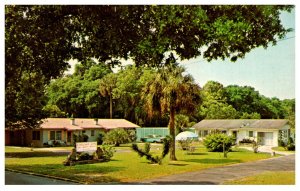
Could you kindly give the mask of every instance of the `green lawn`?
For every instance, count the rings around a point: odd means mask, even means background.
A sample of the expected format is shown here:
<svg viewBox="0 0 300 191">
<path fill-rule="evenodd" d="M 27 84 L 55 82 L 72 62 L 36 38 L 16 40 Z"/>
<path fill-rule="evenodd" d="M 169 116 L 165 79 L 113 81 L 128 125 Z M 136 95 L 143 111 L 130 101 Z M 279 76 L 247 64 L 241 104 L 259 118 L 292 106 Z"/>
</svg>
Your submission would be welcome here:
<svg viewBox="0 0 300 191">
<path fill-rule="evenodd" d="M 188 155 L 185 151 L 177 150 L 176 154 L 178 161 L 169 161 L 168 155 L 164 160 L 162 165 L 149 164 L 145 158 L 141 158 L 126 145 L 116 148 L 117 151 L 112 159 L 112 161 L 103 163 L 69 166 L 66 167 L 61 164 L 66 158 L 66 153 L 57 154 L 52 152 L 44 152 L 30 151 L 30 148 L 20 148 L 20 149 L 8 147 L 5 148 L 6 152 L 5 167 L 10 169 L 21 170 L 56 176 L 78 180 L 82 182 L 90 183 L 103 182 L 101 183 L 114 182 L 132 182 L 161 176 L 198 170 L 225 165 L 269 158 L 271 154 L 258 153 L 256 154 L 246 150 L 238 149 L 240 150 L 234 149 L 234 152 L 228 153 L 228 158 L 224 159 L 222 153 L 217 153 L 207 152 L 203 146 L 197 148 L 194 154 Z M 152 145 L 151 152 L 157 153 L 161 153 L 161 145 Z"/>
<path fill-rule="evenodd" d="M 277 151 L 283 151 L 289 153 L 295 153 L 295 151 L 288 151 L 283 147 L 272 147 L 272 150 Z"/>
<path fill-rule="evenodd" d="M 295 183 L 295 171 L 277 171 L 275 172 L 267 172 L 253 176 L 251 176 L 238 180 L 231 181 L 225 182 L 225 184 L 230 185 L 275 185 L 294 185 Z"/>
</svg>

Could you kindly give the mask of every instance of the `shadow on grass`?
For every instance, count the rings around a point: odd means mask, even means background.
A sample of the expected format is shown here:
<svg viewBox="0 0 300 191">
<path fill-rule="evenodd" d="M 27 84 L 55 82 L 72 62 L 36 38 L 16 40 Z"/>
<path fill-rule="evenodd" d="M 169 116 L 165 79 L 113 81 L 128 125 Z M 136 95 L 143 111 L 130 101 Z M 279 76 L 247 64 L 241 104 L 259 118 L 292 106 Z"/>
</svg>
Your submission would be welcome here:
<svg viewBox="0 0 300 191">
<path fill-rule="evenodd" d="M 17 152 L 9 153 L 5 153 L 5 157 L 8 158 L 24 158 L 37 157 L 41 157 L 58 156 L 66 156 L 71 152 L 46 152 L 48 151 L 43 152 L 37 151 L 39 152 L 33 151 L 29 151 L 31 152 Z"/>
<path fill-rule="evenodd" d="M 240 160 L 224 159 L 188 159 L 183 161 L 188 162 L 193 162 L 197 163 L 210 164 L 217 164 L 232 163 L 238 163 L 242 161 Z"/>
<path fill-rule="evenodd" d="M 167 165 L 178 166 L 187 166 L 189 164 L 169 164 Z"/>
<path fill-rule="evenodd" d="M 216 183 L 215 182 L 207 181 L 182 181 L 178 180 L 180 181 L 155 181 L 148 184 L 164 185 L 216 185 Z M 143 184 L 142 182 L 141 184 Z M 145 184 L 147 184 L 146 182 Z"/>
<path fill-rule="evenodd" d="M 75 181 L 84 182 L 87 184 L 118 184 L 121 180 L 115 178 L 107 175 L 107 174 L 111 172 L 115 172 L 123 170 L 126 167 L 107 166 L 92 164 L 81 165 L 69 166 L 64 166 L 61 164 L 44 164 L 42 165 L 6 165 L 5 168 L 19 171 L 36 173 L 37 174 L 48 175 L 56 177 L 71 179 Z"/>
<path fill-rule="evenodd" d="M 188 155 L 208 155 L 208 153 L 188 153 Z"/>
</svg>

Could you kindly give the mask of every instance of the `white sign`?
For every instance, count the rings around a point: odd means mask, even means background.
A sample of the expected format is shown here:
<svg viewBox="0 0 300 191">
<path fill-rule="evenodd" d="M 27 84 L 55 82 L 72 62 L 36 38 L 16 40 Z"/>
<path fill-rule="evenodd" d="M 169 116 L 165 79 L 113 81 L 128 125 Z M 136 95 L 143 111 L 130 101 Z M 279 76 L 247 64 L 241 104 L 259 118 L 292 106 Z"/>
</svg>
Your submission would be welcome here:
<svg viewBox="0 0 300 191">
<path fill-rule="evenodd" d="M 97 150 L 97 142 L 80 142 L 76 143 L 76 152 L 93 152 Z"/>
</svg>

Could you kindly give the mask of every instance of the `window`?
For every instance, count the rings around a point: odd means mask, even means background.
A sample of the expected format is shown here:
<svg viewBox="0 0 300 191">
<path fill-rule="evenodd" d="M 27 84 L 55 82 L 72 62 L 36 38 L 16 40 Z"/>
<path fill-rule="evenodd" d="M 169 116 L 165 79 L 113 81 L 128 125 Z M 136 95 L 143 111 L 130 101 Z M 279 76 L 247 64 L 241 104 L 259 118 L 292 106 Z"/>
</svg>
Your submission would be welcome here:
<svg viewBox="0 0 300 191">
<path fill-rule="evenodd" d="M 94 136 L 95 132 L 95 130 L 91 130 L 91 136 Z"/>
<path fill-rule="evenodd" d="M 62 140 L 62 131 L 56 131 L 56 140 Z"/>
<path fill-rule="evenodd" d="M 282 137 L 287 138 L 288 138 L 288 130 L 282 130 Z"/>
<path fill-rule="evenodd" d="M 222 130 L 221 133 L 223 134 L 227 134 L 227 131 L 226 130 Z"/>
<path fill-rule="evenodd" d="M 253 131 L 249 131 L 249 137 L 253 137 Z"/>
<path fill-rule="evenodd" d="M 50 140 L 62 140 L 62 131 L 50 131 Z"/>
<path fill-rule="evenodd" d="M 208 130 L 204 130 L 203 133 L 203 137 L 207 136 L 208 134 Z"/>
<path fill-rule="evenodd" d="M 87 132 L 85 131 L 84 129 L 82 132 L 83 134 Z"/>
<path fill-rule="evenodd" d="M 32 140 L 40 140 L 40 131 L 32 131 Z"/>
<path fill-rule="evenodd" d="M 55 131 L 50 131 L 50 140 L 55 140 Z"/>
</svg>

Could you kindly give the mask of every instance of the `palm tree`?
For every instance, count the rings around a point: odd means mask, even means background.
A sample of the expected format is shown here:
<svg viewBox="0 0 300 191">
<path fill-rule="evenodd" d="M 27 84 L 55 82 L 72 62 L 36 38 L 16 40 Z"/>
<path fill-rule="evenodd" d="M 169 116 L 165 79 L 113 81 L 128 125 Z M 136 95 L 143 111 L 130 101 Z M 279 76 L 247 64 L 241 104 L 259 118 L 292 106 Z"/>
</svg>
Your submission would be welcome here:
<svg viewBox="0 0 300 191">
<path fill-rule="evenodd" d="M 114 88 L 116 88 L 117 76 L 115 73 L 109 73 L 100 80 L 99 87 L 100 94 L 105 97 L 108 97 L 109 95 L 110 103 L 110 117 L 112 120 L 113 115 L 112 102 L 113 97 L 112 93 Z"/>
<path fill-rule="evenodd" d="M 142 98 L 145 104 L 145 109 L 150 119 L 155 113 L 159 112 L 163 114 L 169 113 L 169 129 L 172 140 L 170 151 L 170 160 L 176 160 L 175 149 L 175 114 L 182 113 L 190 114 L 194 111 L 196 107 L 200 100 L 200 87 L 196 84 L 194 82 L 193 78 L 189 75 L 183 75 L 185 68 L 181 67 L 176 64 L 172 64 L 160 69 L 153 77 L 145 86 L 142 90 Z"/>
</svg>

